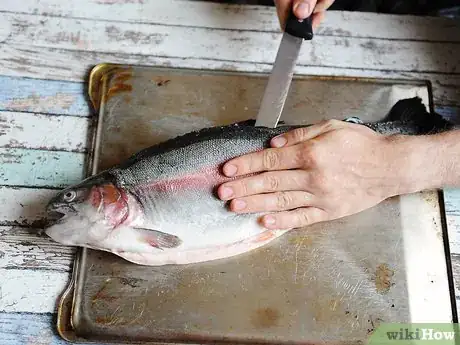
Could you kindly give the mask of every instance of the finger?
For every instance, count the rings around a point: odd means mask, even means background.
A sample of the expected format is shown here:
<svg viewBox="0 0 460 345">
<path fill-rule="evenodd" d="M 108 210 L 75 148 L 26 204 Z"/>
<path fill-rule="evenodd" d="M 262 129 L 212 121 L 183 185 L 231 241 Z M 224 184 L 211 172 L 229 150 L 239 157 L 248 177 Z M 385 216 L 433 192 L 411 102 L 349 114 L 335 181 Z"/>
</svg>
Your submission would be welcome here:
<svg viewBox="0 0 460 345">
<path fill-rule="evenodd" d="M 301 207 L 312 206 L 315 198 L 312 194 L 302 191 L 290 191 L 286 192 L 281 192 L 255 195 L 243 198 L 234 199 L 230 203 L 229 207 L 231 211 L 239 213 L 269 212 L 290 210 Z"/>
<path fill-rule="evenodd" d="M 219 186 L 216 192 L 221 200 L 228 200 L 257 194 L 273 192 L 284 191 L 303 190 L 307 184 L 308 173 L 302 170 L 289 170 L 285 171 L 268 172 L 245 178 L 240 179 L 225 183 Z"/>
<path fill-rule="evenodd" d="M 314 9 L 317 2 L 317 0 L 294 0 L 293 9 L 294 15 L 299 19 L 304 19 L 308 17 L 312 14 Z"/>
<path fill-rule="evenodd" d="M 280 148 L 281 147 L 291 146 L 307 140 L 311 139 L 319 135 L 327 132 L 335 128 L 338 128 L 342 121 L 334 120 L 328 120 L 326 121 L 322 121 L 317 124 L 306 127 L 300 127 L 285 133 L 277 136 L 272 139 L 270 143 L 272 147 Z"/>
<path fill-rule="evenodd" d="M 316 13 L 323 12 L 327 10 L 334 2 L 334 0 L 318 0 L 315 7 L 313 12 Z"/>
<path fill-rule="evenodd" d="M 317 12 L 319 13 L 314 13 L 312 16 L 312 29 L 316 30 L 318 28 L 325 16 L 325 13 L 323 12 Z"/>
<path fill-rule="evenodd" d="M 223 169 L 223 173 L 228 177 L 244 175 L 266 171 L 281 170 L 285 170 L 298 168 L 302 166 L 302 152 L 299 147 L 292 147 L 280 149 L 276 148 L 270 148 L 257 152 L 247 154 L 231 160 L 224 164 Z"/>
<path fill-rule="evenodd" d="M 287 19 L 292 9 L 295 16 L 299 19 L 304 19 L 312 14 L 316 4 L 318 0 L 275 0 L 275 4 L 280 25 L 281 29 L 284 31 Z"/>
<path fill-rule="evenodd" d="M 262 217 L 261 221 L 264 226 L 269 229 L 289 229 L 298 228 L 311 225 L 320 222 L 328 220 L 328 215 L 324 210 L 314 207 L 304 207 L 306 208 L 301 208 L 291 211 L 287 211 L 266 215 Z"/>
<path fill-rule="evenodd" d="M 290 11 L 293 5 L 293 0 L 275 0 L 275 4 L 279 21 L 281 30 L 284 31 L 286 21 L 288 17 Z"/>
</svg>

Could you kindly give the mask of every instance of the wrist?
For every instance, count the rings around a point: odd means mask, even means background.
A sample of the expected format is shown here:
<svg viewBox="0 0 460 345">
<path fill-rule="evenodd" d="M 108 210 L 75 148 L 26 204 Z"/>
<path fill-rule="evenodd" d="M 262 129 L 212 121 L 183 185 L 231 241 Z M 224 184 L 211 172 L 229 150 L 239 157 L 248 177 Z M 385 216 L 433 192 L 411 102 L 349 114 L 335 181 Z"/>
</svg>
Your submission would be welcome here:
<svg viewBox="0 0 460 345">
<path fill-rule="evenodd" d="M 398 135 L 393 137 L 389 138 L 390 143 L 388 147 L 389 152 L 388 155 L 391 160 L 391 173 L 395 175 L 396 181 L 392 195 L 397 195 L 408 194 L 430 189 L 441 188 L 443 184 L 443 180 L 445 165 L 442 161 L 442 156 L 440 153 L 440 148 L 436 140 L 438 138 L 433 135 L 414 136 L 408 135 Z"/>
</svg>

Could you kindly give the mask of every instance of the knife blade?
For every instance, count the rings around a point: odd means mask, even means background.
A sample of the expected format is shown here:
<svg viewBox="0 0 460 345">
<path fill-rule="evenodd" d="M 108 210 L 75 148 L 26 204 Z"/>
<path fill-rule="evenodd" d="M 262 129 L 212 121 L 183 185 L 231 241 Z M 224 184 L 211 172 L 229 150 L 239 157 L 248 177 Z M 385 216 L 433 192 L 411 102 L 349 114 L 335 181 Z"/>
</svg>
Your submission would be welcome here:
<svg viewBox="0 0 460 345">
<path fill-rule="evenodd" d="M 311 40 L 313 36 L 311 16 L 301 21 L 291 12 L 285 26 L 285 28 L 267 85 L 264 92 L 257 117 L 255 126 L 261 126 L 265 127 L 276 128 L 282 113 L 292 80 L 294 68 L 296 64 L 303 40 Z"/>
</svg>

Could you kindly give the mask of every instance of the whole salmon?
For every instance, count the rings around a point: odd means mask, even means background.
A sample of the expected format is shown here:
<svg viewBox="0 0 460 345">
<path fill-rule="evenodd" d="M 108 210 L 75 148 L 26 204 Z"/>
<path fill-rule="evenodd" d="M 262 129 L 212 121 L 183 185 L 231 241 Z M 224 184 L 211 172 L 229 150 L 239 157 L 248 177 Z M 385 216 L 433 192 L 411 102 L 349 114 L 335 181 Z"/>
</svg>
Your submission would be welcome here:
<svg viewBox="0 0 460 345">
<path fill-rule="evenodd" d="M 246 121 L 226 126 L 208 128 L 186 134 L 140 151 L 125 162 L 95 175 L 63 190 L 51 200 L 47 207 L 49 226 L 45 231 L 54 240 L 66 245 L 81 246 L 113 253 L 131 262 L 144 265 L 187 264 L 225 258 L 244 253 L 264 245 L 283 234 L 288 230 L 269 230 L 261 226 L 258 220 L 261 214 L 239 214 L 228 211 L 224 202 L 215 195 L 215 187 L 229 179 L 221 174 L 221 165 L 231 158 L 268 147 L 270 138 L 297 127 L 282 125 L 274 129 L 254 126 L 254 121 Z M 428 134 L 448 129 L 452 126 L 438 115 L 428 113 L 418 97 L 399 101 L 392 108 L 384 122 L 361 124 L 383 134 Z M 360 123 L 359 119 L 351 118 L 346 120 Z"/>
</svg>

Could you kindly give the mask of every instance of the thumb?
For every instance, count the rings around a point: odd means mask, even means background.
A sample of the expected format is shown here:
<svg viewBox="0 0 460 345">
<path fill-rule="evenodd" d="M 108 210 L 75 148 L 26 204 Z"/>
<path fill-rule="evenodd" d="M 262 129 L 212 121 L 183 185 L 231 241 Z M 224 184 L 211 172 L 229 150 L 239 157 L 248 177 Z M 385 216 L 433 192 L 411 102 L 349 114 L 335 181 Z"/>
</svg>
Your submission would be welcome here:
<svg viewBox="0 0 460 345">
<path fill-rule="evenodd" d="M 293 11 L 295 15 L 298 19 L 304 19 L 308 17 L 312 14 L 314 9 L 317 2 L 317 0 L 294 0 L 293 9 Z"/>
<path fill-rule="evenodd" d="M 294 129 L 290 131 L 272 138 L 270 143 L 272 147 L 282 147 L 295 145 L 301 142 L 312 139 L 333 129 L 339 128 L 341 124 L 341 121 L 335 120 L 326 120 L 317 124 L 306 127 L 302 127 Z"/>
<path fill-rule="evenodd" d="M 317 0 L 274 0 L 275 5 L 280 25 L 282 31 L 284 31 L 287 19 L 291 11 L 293 11 L 295 16 L 299 19 L 304 19 L 310 16 L 314 11 Z"/>
</svg>

